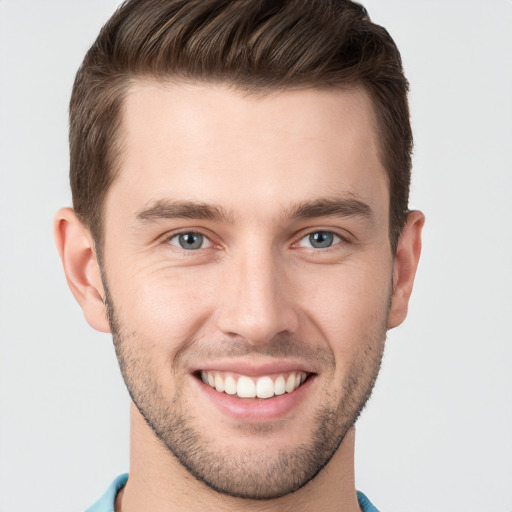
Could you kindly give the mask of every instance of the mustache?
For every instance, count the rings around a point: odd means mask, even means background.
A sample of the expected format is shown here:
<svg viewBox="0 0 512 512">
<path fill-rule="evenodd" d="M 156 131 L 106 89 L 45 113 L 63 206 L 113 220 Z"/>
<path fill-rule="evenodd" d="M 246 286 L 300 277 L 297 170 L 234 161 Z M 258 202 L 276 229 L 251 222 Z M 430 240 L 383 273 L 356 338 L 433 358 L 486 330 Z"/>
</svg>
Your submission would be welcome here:
<svg viewBox="0 0 512 512">
<path fill-rule="evenodd" d="M 186 364 L 191 360 L 205 360 L 231 358 L 249 358 L 262 357 L 274 359 L 294 359 L 306 361 L 311 365 L 323 368 L 330 367 L 335 368 L 334 354 L 325 346 L 314 346 L 295 337 L 287 335 L 288 336 L 277 336 L 268 342 L 259 344 L 254 344 L 244 338 L 238 336 L 224 337 L 214 341 L 194 338 L 185 343 L 175 354 L 174 363 L 178 365 Z"/>
</svg>

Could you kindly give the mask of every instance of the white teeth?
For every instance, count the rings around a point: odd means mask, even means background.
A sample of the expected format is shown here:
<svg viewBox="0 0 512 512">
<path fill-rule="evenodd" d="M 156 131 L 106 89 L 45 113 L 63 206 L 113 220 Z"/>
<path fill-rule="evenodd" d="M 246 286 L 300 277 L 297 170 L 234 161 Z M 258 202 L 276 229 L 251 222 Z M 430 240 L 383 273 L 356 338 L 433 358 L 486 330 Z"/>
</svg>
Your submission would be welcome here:
<svg viewBox="0 0 512 512">
<path fill-rule="evenodd" d="M 258 378 L 253 378 L 246 376 L 239 376 L 237 381 L 231 374 L 223 377 L 222 373 L 211 371 L 201 371 L 200 376 L 202 381 L 214 389 L 218 392 L 224 392 L 230 395 L 236 395 L 241 398 L 253 398 L 257 397 L 261 399 L 271 398 L 271 397 L 293 392 L 296 389 L 306 380 L 307 374 L 301 371 L 295 372 L 291 372 L 285 379 L 285 375 L 278 375 L 275 381 L 269 376 L 262 376 Z"/>
<path fill-rule="evenodd" d="M 267 377 L 262 377 L 258 379 L 256 387 L 256 395 L 260 398 L 271 398 L 274 394 L 274 383 L 270 377 L 266 376 Z"/>
<path fill-rule="evenodd" d="M 295 388 L 295 373 L 291 373 L 286 382 L 285 389 L 285 391 L 289 393 L 293 391 Z"/>
<path fill-rule="evenodd" d="M 227 376 L 224 382 L 224 391 L 228 394 L 232 395 L 236 394 L 237 390 L 237 384 L 233 377 L 229 376 Z"/>
<path fill-rule="evenodd" d="M 237 388 L 237 396 L 245 398 L 254 398 L 256 395 L 256 388 L 254 382 L 248 377 L 243 376 L 238 379 Z"/>
<path fill-rule="evenodd" d="M 281 374 L 276 380 L 274 384 L 274 391 L 276 395 L 280 395 L 284 394 L 286 390 L 285 387 L 285 381 L 283 376 Z"/>
<path fill-rule="evenodd" d="M 219 392 L 223 392 L 225 388 L 224 381 L 220 376 L 220 375 L 217 374 L 215 377 L 215 389 Z"/>
</svg>

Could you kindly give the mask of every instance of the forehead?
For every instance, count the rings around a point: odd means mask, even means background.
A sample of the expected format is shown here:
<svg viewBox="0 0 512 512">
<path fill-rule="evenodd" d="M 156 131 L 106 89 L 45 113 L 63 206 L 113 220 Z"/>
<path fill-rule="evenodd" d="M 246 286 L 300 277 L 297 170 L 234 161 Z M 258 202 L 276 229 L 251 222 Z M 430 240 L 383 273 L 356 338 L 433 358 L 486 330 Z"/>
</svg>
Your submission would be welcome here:
<svg viewBox="0 0 512 512">
<path fill-rule="evenodd" d="M 379 160 L 376 122 L 370 98 L 363 89 L 335 90 L 300 89 L 279 91 L 262 94 L 246 94 L 223 85 L 141 81 L 132 84 L 124 105 L 122 124 L 122 161 L 120 173 L 107 196 L 107 216 L 113 212 L 108 203 L 121 201 L 123 207 L 135 210 L 150 202 L 168 198 L 221 204 L 227 211 L 241 209 L 252 214 L 274 216 L 289 202 L 309 201 L 315 198 L 351 194 L 384 209 L 387 216 L 388 190 L 386 174 Z"/>
</svg>

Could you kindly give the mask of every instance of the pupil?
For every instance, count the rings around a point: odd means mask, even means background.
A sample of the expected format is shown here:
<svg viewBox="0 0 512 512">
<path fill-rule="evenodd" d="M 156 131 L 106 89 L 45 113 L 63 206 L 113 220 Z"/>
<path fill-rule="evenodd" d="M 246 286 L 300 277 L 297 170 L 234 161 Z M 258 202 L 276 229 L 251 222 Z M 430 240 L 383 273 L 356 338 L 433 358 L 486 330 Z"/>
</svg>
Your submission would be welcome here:
<svg viewBox="0 0 512 512">
<path fill-rule="evenodd" d="M 180 235 L 179 240 L 181 247 L 185 249 L 196 249 L 201 247 L 202 243 L 202 235 L 195 233 L 187 233 Z"/>
<path fill-rule="evenodd" d="M 310 242 L 313 247 L 318 248 L 323 248 L 331 246 L 333 241 L 333 234 L 331 233 L 320 231 L 321 232 L 316 232 L 310 235 Z"/>
</svg>

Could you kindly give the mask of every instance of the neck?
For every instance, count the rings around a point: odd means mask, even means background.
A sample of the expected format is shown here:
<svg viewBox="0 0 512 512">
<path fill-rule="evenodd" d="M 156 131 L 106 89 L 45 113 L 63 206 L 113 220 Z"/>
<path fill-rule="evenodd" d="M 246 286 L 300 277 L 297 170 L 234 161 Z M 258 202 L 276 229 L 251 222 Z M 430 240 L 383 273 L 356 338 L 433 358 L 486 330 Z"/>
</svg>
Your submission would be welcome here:
<svg viewBox="0 0 512 512">
<path fill-rule="evenodd" d="M 131 409 L 130 474 L 127 484 L 117 496 L 115 512 L 141 512 L 148 509 L 154 512 L 207 512 L 220 511 L 227 512 L 243 510 L 254 512 L 263 511 L 267 512 L 280 511 L 308 512 L 312 510 L 321 510 L 325 512 L 359 512 L 354 480 L 354 455 L 355 435 L 354 426 L 350 429 L 339 448 L 328 464 L 315 478 L 302 488 L 295 492 L 279 498 L 267 500 L 251 500 L 227 496 L 211 489 L 194 478 L 159 441 L 147 425 L 133 403 Z"/>
</svg>

